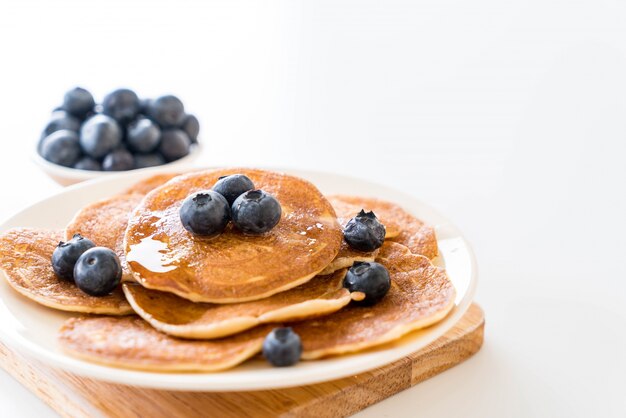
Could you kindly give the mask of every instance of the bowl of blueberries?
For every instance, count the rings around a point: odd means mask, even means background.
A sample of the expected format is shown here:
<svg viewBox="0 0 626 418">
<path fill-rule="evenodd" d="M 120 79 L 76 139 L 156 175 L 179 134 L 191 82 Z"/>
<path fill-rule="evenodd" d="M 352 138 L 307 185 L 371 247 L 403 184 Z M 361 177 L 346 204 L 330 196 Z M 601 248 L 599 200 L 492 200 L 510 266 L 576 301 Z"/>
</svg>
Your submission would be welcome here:
<svg viewBox="0 0 626 418">
<path fill-rule="evenodd" d="M 62 105 L 54 109 L 41 135 L 34 158 L 36 164 L 58 183 L 68 185 L 122 171 L 161 168 L 177 170 L 189 165 L 201 151 L 198 136 L 200 128 L 198 119 L 194 115 L 186 113 L 183 102 L 174 95 L 166 95 L 153 99 L 141 99 L 134 91 L 125 88 L 117 89 L 106 95 L 100 104 L 96 103 L 92 94 L 84 88 L 76 87 L 66 92 Z"/>
</svg>

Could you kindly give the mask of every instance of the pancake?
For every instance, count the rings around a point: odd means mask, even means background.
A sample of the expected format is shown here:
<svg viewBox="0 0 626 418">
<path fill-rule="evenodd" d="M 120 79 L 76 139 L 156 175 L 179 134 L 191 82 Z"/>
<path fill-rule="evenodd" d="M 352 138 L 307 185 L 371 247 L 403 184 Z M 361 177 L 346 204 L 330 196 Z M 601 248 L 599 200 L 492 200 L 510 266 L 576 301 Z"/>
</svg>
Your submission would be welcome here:
<svg viewBox="0 0 626 418">
<path fill-rule="evenodd" d="M 377 250 L 370 252 L 365 252 L 353 249 L 344 240 L 340 246 L 340 250 L 335 258 L 319 275 L 326 275 L 331 274 L 338 270 L 351 267 L 354 263 L 359 261 L 364 262 L 369 262 L 374 261 L 379 250 Z"/>
<path fill-rule="evenodd" d="M 347 305 L 351 299 L 350 292 L 341 285 L 347 270 L 342 270 L 328 276 L 318 276 L 302 285 L 287 291 L 279 293 L 261 300 L 235 304 L 216 304 L 192 302 L 170 293 L 147 289 L 137 284 L 125 284 L 123 288 L 127 299 L 137 314 L 157 329 L 171 335 L 185 338 L 206 339 L 217 338 L 231 335 L 264 323 L 289 321 L 320 316 L 334 312 Z"/>
<path fill-rule="evenodd" d="M 300 322 L 291 325 L 303 342 L 303 359 L 313 359 L 340 354 L 359 351 L 380 345 L 397 339 L 414 330 L 432 325 L 445 317 L 454 306 L 455 289 L 443 269 L 433 266 L 429 259 L 423 256 L 413 254 L 403 245 L 385 241 L 377 260 L 389 270 L 392 282 L 391 288 L 385 297 L 375 305 L 370 307 L 363 307 L 352 304 L 337 312 L 319 319 Z"/>
<path fill-rule="evenodd" d="M 397 206 L 391 203 L 372 198 L 364 197 L 337 195 L 327 197 L 336 212 L 337 220 L 344 229 L 346 224 L 362 210 L 368 211 L 373 211 L 381 223 L 385 226 L 386 232 L 385 239 L 396 237 L 400 234 L 403 227 L 400 220 L 396 221 L 396 214 Z"/>
<path fill-rule="evenodd" d="M 33 229 L 13 229 L 0 236 L 0 267 L 4 272 L 9 284 L 17 291 L 23 295 L 45 306 L 60 310 L 67 311 L 99 314 L 122 315 L 132 313 L 132 309 L 126 300 L 120 288 L 116 289 L 112 294 L 102 297 L 96 297 L 90 296 L 83 292 L 72 282 L 60 278 L 54 273 L 51 263 L 51 256 L 58 243 L 63 237 L 62 232 Z"/>
<path fill-rule="evenodd" d="M 121 194 L 98 201 L 83 208 L 76 214 L 65 230 L 65 240 L 69 240 L 76 232 L 95 242 L 99 246 L 103 246 L 114 250 L 120 259 L 123 269 L 123 276 L 122 281 L 135 281 L 125 261 L 125 253 L 123 244 L 125 231 L 127 227 L 129 217 L 133 210 L 147 193 L 178 175 L 177 173 L 165 173 L 151 176 L 134 184 Z"/>
<path fill-rule="evenodd" d="M 344 226 L 350 218 L 354 216 L 362 209 L 374 212 L 386 228 L 386 239 L 399 243 L 409 248 L 412 253 L 422 255 L 431 259 L 435 258 L 438 254 L 437 240 L 434 229 L 393 203 L 373 198 L 337 195 L 327 197 L 335 209 L 340 223 Z"/>
<path fill-rule="evenodd" d="M 74 234 L 78 233 L 91 240 L 97 245 L 106 247 L 115 251 L 119 258 L 123 268 L 123 281 L 133 281 L 133 277 L 126 263 L 123 243 L 125 232 L 130 214 L 142 199 L 142 194 L 125 194 L 107 198 L 86 206 L 79 211 L 65 229 L 65 241 L 71 239 Z"/>
<path fill-rule="evenodd" d="M 191 173 L 176 177 L 147 194 L 131 216 L 125 236 L 125 249 L 128 263 L 137 281 L 147 288 L 167 291 L 196 302 L 231 303 L 262 299 L 305 283 L 325 268 L 336 256 L 342 241 L 342 233 L 331 205 L 315 186 L 303 179 L 279 173 L 250 169 L 226 169 Z M 282 206 L 281 220 L 272 230 L 261 236 L 248 236 L 238 231 L 230 224 L 222 234 L 212 239 L 197 237 L 185 230 L 180 221 L 179 209 L 184 199 L 194 192 L 211 188 L 220 177 L 237 173 L 246 174 L 257 187 L 275 196 Z"/>
<path fill-rule="evenodd" d="M 373 210 L 381 222 L 385 225 L 386 232 L 385 239 L 399 236 L 402 229 L 402 225 L 395 221 L 395 217 L 386 215 L 393 215 L 393 204 L 374 199 L 361 197 L 329 196 L 329 200 L 333 206 L 337 215 L 337 219 L 342 228 L 363 209 L 367 211 Z M 359 251 L 350 247 L 345 240 L 343 240 L 336 258 L 319 274 L 330 274 L 337 270 L 350 267 L 356 262 L 370 262 L 375 260 L 378 250 L 370 252 Z"/>
<path fill-rule="evenodd" d="M 135 183 L 123 192 L 123 194 L 136 194 L 145 195 L 154 189 L 162 185 L 171 179 L 181 174 L 182 173 L 160 173 L 146 178 L 139 181 Z"/>
<path fill-rule="evenodd" d="M 71 318 L 64 323 L 59 332 L 59 341 L 64 351 L 76 357 L 110 366 L 159 372 L 190 371 L 217 371 L 234 367 L 261 351 L 264 338 L 271 330 L 271 326 L 258 327 L 231 337 L 210 341 L 194 341 L 178 339 L 159 332 L 137 316 L 126 317 L 93 317 Z"/>
</svg>

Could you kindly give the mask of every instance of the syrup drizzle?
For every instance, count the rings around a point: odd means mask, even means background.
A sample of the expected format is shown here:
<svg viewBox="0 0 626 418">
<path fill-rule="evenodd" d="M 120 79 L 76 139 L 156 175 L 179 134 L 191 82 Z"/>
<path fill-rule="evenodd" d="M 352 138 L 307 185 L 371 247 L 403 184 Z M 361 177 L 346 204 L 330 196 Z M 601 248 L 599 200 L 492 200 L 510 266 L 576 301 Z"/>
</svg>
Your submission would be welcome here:
<svg viewBox="0 0 626 418">
<path fill-rule="evenodd" d="M 167 243 L 154 238 L 154 234 L 150 236 L 142 239 L 138 244 L 131 245 L 126 256 L 127 262 L 137 263 L 145 269 L 155 273 L 166 273 L 174 270 L 179 267 L 175 264 L 178 260 L 172 258 L 167 255 L 168 249 Z"/>
</svg>

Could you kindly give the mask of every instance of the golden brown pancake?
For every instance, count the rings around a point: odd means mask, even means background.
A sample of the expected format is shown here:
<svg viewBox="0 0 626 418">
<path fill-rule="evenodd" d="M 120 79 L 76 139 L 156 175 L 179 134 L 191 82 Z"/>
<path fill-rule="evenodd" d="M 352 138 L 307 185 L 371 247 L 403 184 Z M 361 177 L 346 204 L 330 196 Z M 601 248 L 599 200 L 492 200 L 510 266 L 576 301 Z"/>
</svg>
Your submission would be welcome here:
<svg viewBox="0 0 626 418">
<path fill-rule="evenodd" d="M 272 326 L 261 326 L 234 336 L 212 341 L 193 341 L 174 338 L 155 330 L 146 322 L 137 316 L 93 318 L 95 317 L 69 318 L 60 329 L 59 339 L 62 348 L 71 355 L 87 360 L 111 366 L 133 369 L 164 372 L 181 371 L 217 371 L 227 369 L 237 365 L 260 352 L 264 338 L 271 330 Z"/>
<path fill-rule="evenodd" d="M 364 350 L 398 339 L 410 331 L 428 326 L 442 319 L 454 305 L 454 289 L 443 270 L 433 266 L 427 258 L 413 254 L 400 244 L 386 242 L 383 246 L 378 260 L 389 269 L 393 285 L 383 300 L 371 307 L 360 307 L 352 305 L 325 317 L 291 324 L 295 331 L 299 334 L 303 344 L 303 360 Z M 60 331 L 60 341 L 63 348 L 72 355 L 88 360 L 119 367 L 157 371 L 216 371 L 233 367 L 261 351 L 263 339 L 274 326 L 262 325 L 230 337 L 208 341 L 190 341 L 168 336 L 151 327 L 147 322 L 133 316 L 121 318 L 104 317 L 100 318 L 73 318 L 67 321 Z"/>
<path fill-rule="evenodd" d="M 235 304 L 214 304 L 193 302 L 170 293 L 147 289 L 137 284 L 124 284 L 124 292 L 135 312 L 157 329 L 168 334 L 184 338 L 207 339 L 218 338 L 234 334 L 264 323 L 300 320 L 332 313 L 347 305 L 351 299 L 350 292 L 341 285 L 347 270 L 342 270 L 327 276 L 318 276 L 304 284 L 261 300 Z"/>
<path fill-rule="evenodd" d="M 327 197 L 335 209 L 340 223 L 344 226 L 350 218 L 356 215 L 360 210 L 373 211 L 386 228 L 386 239 L 405 245 L 414 253 L 433 259 L 438 255 L 438 248 L 434 229 L 393 203 L 373 198 L 337 195 Z"/>
<path fill-rule="evenodd" d="M 157 187 L 162 185 L 171 179 L 181 174 L 182 173 L 160 173 L 146 178 L 139 181 L 135 183 L 123 192 L 125 194 L 137 194 L 144 195 L 148 193 Z"/>
<path fill-rule="evenodd" d="M 338 270 L 351 267 L 356 262 L 369 262 L 374 261 L 379 250 L 368 252 L 359 251 L 352 248 L 343 240 L 338 253 L 334 260 L 319 274 L 322 275 L 328 275 Z"/>
<path fill-rule="evenodd" d="M 346 224 L 362 210 L 369 211 L 373 211 L 381 223 L 385 226 L 386 232 L 385 238 L 388 239 L 398 236 L 403 228 L 402 224 L 396 220 L 395 211 L 397 208 L 395 204 L 373 198 L 353 196 L 336 195 L 327 197 L 331 204 L 335 210 L 338 221 L 344 229 Z"/>
<path fill-rule="evenodd" d="M 164 173 L 151 176 L 134 184 L 121 194 L 106 198 L 82 208 L 74 217 L 65 230 L 65 240 L 71 239 L 74 234 L 78 233 L 93 241 L 99 246 L 103 246 L 114 250 L 120 259 L 123 269 L 123 281 L 135 281 L 125 261 L 125 253 L 123 244 L 125 231 L 132 211 L 138 204 L 145 194 L 180 174 L 174 173 Z"/>
<path fill-rule="evenodd" d="M 0 238 L 0 267 L 4 272 L 9 284 L 21 294 L 45 306 L 65 311 L 101 314 L 122 315 L 132 313 L 132 309 L 119 288 L 110 295 L 102 297 L 96 297 L 90 296 L 83 292 L 72 282 L 59 278 L 52 269 L 51 256 L 58 243 L 63 237 L 62 232 L 23 228 L 7 231 Z"/>
<path fill-rule="evenodd" d="M 386 216 L 392 213 L 392 204 L 375 199 L 360 197 L 332 196 L 328 198 L 336 212 L 337 218 L 342 228 L 363 209 L 367 211 L 373 210 L 379 219 L 385 226 L 387 239 L 400 235 L 403 226 L 396 222 L 392 216 L 383 219 L 379 216 Z M 358 261 L 365 262 L 370 262 L 375 260 L 378 251 L 366 252 L 357 250 L 350 247 L 343 239 L 339 252 L 336 257 L 320 274 L 330 274 L 335 271 L 344 268 L 348 268 Z"/>
<path fill-rule="evenodd" d="M 171 292 L 187 299 L 199 302 L 230 303 L 262 299 L 305 283 L 325 268 L 336 256 L 342 241 L 342 234 L 332 206 L 314 185 L 302 179 L 284 174 L 254 169 L 226 169 L 192 173 L 176 177 L 146 195 L 131 217 L 125 236 L 125 249 L 128 263 L 136 278 L 144 287 Z M 179 208 L 186 197 L 195 192 L 211 188 L 220 177 L 237 173 L 246 174 L 257 187 L 275 196 L 283 207 L 280 221 L 272 230 L 261 236 L 247 236 L 230 226 L 220 235 L 212 239 L 197 237 L 185 230 L 180 221 Z"/>
<path fill-rule="evenodd" d="M 144 196 L 137 194 L 123 194 L 101 200 L 86 206 L 79 211 L 65 229 L 65 240 L 71 239 L 73 235 L 78 233 L 91 240 L 97 245 L 106 247 L 114 250 L 120 259 L 123 269 L 123 281 L 132 281 L 133 277 L 126 263 L 123 243 L 125 232 L 130 214 Z"/>
<path fill-rule="evenodd" d="M 395 340 L 411 331 L 431 325 L 445 317 L 454 305 L 455 290 L 444 270 L 433 266 L 429 259 L 423 256 L 413 254 L 403 245 L 385 241 L 377 260 L 388 269 L 392 280 L 392 285 L 386 296 L 374 306 L 363 307 L 352 304 L 337 312 L 321 318 L 292 324 L 294 330 L 302 339 L 304 359 L 314 359 L 327 356 L 359 351 Z"/>
</svg>

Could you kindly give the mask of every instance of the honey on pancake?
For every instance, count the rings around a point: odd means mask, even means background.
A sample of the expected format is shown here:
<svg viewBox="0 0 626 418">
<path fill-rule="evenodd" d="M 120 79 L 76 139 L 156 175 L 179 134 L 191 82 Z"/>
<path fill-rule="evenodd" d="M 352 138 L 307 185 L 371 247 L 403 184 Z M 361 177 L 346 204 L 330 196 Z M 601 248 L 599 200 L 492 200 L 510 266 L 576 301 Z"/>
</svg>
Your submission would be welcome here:
<svg viewBox="0 0 626 418">
<path fill-rule="evenodd" d="M 152 235 L 140 240 L 138 244 L 131 245 L 126 256 L 127 261 L 139 264 L 144 268 L 154 273 L 167 273 L 177 269 L 176 259 L 168 259 L 166 255 L 168 248 L 168 243 L 157 239 Z M 155 257 L 155 253 L 160 255 Z"/>
<path fill-rule="evenodd" d="M 261 170 L 241 169 L 230 169 L 192 173 L 177 177 L 148 194 L 131 215 L 125 238 L 125 250 L 130 268 L 136 280 L 147 288 L 171 292 L 195 302 L 231 303 L 261 299 L 305 283 L 329 265 L 337 254 L 342 241 L 342 234 L 333 209 L 329 202 L 311 183 L 293 176 Z M 281 220 L 271 231 L 259 236 L 245 235 L 230 224 L 221 235 L 209 239 L 193 235 L 182 227 L 179 214 L 180 203 L 191 193 L 210 188 L 221 175 L 244 173 L 254 182 L 256 187 L 274 195 L 282 206 Z"/>
</svg>

